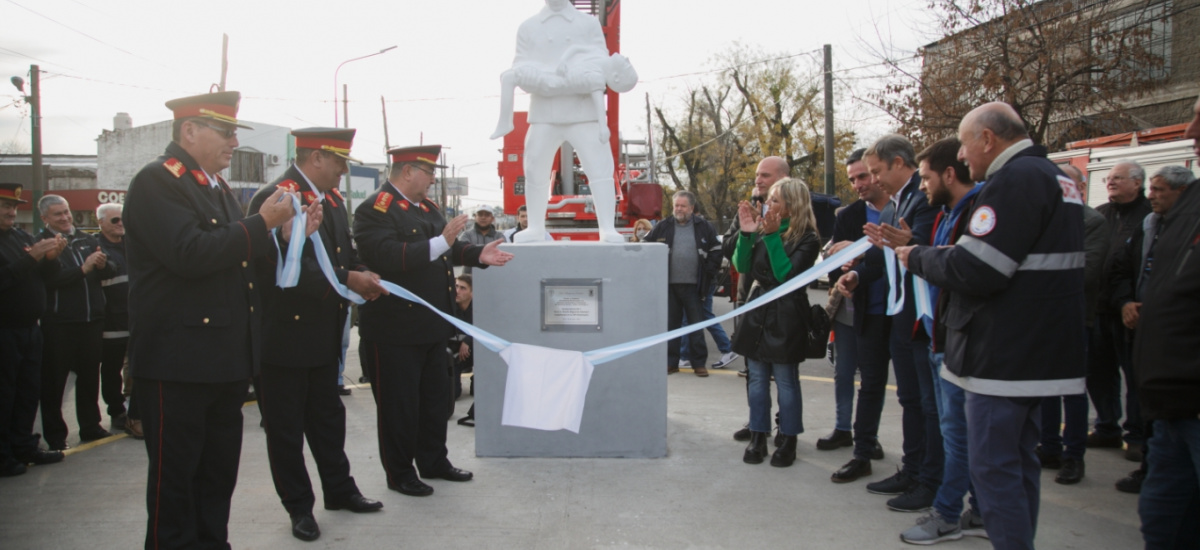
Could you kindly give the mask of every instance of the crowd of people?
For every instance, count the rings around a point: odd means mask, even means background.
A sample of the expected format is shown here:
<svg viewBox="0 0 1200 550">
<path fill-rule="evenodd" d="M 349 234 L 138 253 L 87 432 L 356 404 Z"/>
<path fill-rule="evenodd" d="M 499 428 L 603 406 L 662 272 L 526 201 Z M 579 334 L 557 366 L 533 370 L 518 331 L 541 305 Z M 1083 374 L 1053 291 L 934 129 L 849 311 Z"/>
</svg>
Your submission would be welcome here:
<svg viewBox="0 0 1200 550">
<path fill-rule="evenodd" d="M 987 537 L 995 548 L 1032 548 L 1037 529 L 1041 469 L 1059 469 L 1054 481 L 1068 486 L 1083 479 L 1086 448 L 1119 448 L 1140 467 L 1115 486 L 1140 495 L 1142 530 L 1149 549 L 1187 547 L 1200 539 L 1200 430 L 1196 344 L 1200 202 L 1189 168 L 1169 165 L 1149 176 L 1135 161 L 1120 161 L 1105 177 L 1108 202 L 1094 210 L 1086 206 L 1087 179 L 1076 168 L 1051 163 L 1010 105 L 989 102 L 965 115 L 956 134 L 917 152 L 908 138 L 892 133 L 851 154 L 844 165 L 859 200 L 841 209 L 823 251 L 809 190 L 781 157 L 767 157 L 758 164 L 753 191 L 722 238 L 687 190 L 674 194 L 670 219 L 634 226 L 633 240 L 668 245 L 668 328 L 712 317 L 712 292 L 723 257 L 740 276 L 734 306 L 749 304 L 865 236 L 875 246 L 835 271 L 828 310 L 836 345 L 835 424 L 816 449 L 853 448 L 853 458 L 830 476 L 839 485 L 873 476 L 872 461 L 884 458 L 878 435 L 890 362 L 901 412 L 901 468 L 865 486 L 896 512 L 927 512 L 899 537 L 907 543 L 930 544 L 971 536 Z M 295 129 L 296 163 L 253 197 L 246 216 L 222 176 L 237 145 L 239 93 L 218 92 L 172 100 L 173 134 L 164 154 L 134 176 L 126 202 L 97 208 L 98 236 L 76 229 L 66 199 L 48 194 L 35 206 L 47 228 L 35 237 L 15 226 L 16 207 L 27 201 L 19 184 L 0 183 L 0 477 L 62 461 L 69 437 L 61 403 L 69 373 L 74 372 L 78 438 L 85 443 L 122 431 L 144 439 L 148 455 L 146 547 L 228 546 L 228 520 L 242 441 L 242 406 L 253 378 L 262 414 L 272 478 L 295 537 L 310 542 L 321 534 L 312 512 L 316 498 L 304 461 L 305 440 L 318 467 L 324 508 L 370 514 L 384 505 L 361 494 L 344 449 L 346 414 L 339 394 L 350 302 L 361 302 L 359 355 L 377 407 L 380 460 L 390 489 L 416 498 L 434 494 L 429 481 L 469 482 L 474 474 L 452 466 L 446 446 L 447 423 L 474 359 L 473 340 L 431 311 L 391 293 L 382 281 L 392 281 L 447 314 L 472 322 L 472 277 L 453 268 L 504 266 L 514 255 L 497 247 L 528 227 L 526 211 L 511 232 L 497 231 L 490 208 L 447 220 L 428 196 L 441 146 L 395 147 L 387 181 L 357 207 L 352 228 L 337 184 L 350 167 L 354 129 Z M 799 364 L 812 356 L 813 307 L 802 288 L 739 316 L 732 335 L 713 331 L 721 368 L 744 356 L 748 419 L 733 438 L 747 442 L 743 462 L 765 463 L 773 430 L 772 467 L 792 466 L 803 427 Z M 701 331 L 668 342 L 668 375 L 690 366 L 696 376 L 707 376 L 708 347 Z M 1200 100 L 1187 136 L 1200 139 Z M 1098 415 L 1088 434 L 1088 396 Z M 110 420 L 105 429 L 98 404 L 102 398 Z M 458 423 L 474 426 L 474 406 Z M 772 416 L 771 381 L 776 385 L 777 413 Z M 43 429 L 32 429 L 40 405 Z"/>
</svg>

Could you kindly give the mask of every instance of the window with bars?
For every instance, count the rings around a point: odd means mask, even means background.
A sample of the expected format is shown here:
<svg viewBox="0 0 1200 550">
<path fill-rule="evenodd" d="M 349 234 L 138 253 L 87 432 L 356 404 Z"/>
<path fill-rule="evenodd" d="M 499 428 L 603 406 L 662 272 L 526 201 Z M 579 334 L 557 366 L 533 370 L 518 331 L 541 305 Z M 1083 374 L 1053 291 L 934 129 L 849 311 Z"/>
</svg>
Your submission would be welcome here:
<svg viewBox="0 0 1200 550">
<path fill-rule="evenodd" d="M 1135 46 L 1161 60 L 1161 64 L 1147 65 L 1131 60 L 1126 63 L 1124 69 L 1153 80 L 1164 80 L 1170 76 L 1171 70 L 1173 1 L 1168 0 L 1143 7 L 1139 7 L 1115 16 L 1106 24 L 1097 27 L 1093 40 L 1094 49 L 1103 59 L 1111 59 L 1118 55 L 1120 46 L 1115 41 L 1120 37 L 1126 37 L 1128 46 Z"/>
<path fill-rule="evenodd" d="M 266 183 L 265 172 L 265 154 L 256 151 L 239 149 L 234 151 L 230 168 L 230 181 L 234 181 L 256 183 Z"/>
</svg>

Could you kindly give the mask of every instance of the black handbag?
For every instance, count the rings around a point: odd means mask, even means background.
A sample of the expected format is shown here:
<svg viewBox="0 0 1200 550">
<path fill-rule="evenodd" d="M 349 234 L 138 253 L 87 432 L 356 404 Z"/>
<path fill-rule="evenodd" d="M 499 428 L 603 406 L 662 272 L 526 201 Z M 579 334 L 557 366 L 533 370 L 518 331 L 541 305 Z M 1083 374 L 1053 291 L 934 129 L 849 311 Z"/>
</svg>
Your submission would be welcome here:
<svg viewBox="0 0 1200 550">
<path fill-rule="evenodd" d="M 812 305 L 810 309 L 810 316 L 807 331 L 807 339 L 805 353 L 806 359 L 820 359 L 826 356 L 832 324 L 830 318 L 823 305 Z"/>
</svg>

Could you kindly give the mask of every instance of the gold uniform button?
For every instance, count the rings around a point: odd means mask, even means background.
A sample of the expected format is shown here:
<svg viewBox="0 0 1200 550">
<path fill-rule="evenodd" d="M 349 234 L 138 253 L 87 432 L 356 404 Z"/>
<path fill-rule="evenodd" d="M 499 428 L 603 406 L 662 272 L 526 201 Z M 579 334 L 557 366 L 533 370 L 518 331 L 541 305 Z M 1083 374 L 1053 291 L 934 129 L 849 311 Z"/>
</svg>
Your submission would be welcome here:
<svg viewBox="0 0 1200 550">
<path fill-rule="evenodd" d="M 415 234 L 417 233 L 417 230 L 416 229 L 412 229 L 412 233 Z"/>
<path fill-rule="evenodd" d="M 299 315 L 295 315 L 293 319 L 298 321 L 300 318 L 300 316 Z"/>
<path fill-rule="evenodd" d="M 242 265 L 243 269 L 244 268 L 248 267 L 248 263 L 247 261 L 243 261 L 241 265 Z"/>
<path fill-rule="evenodd" d="M 208 324 L 210 323 L 210 319 L 209 318 L 205 318 L 202 320 L 203 324 Z"/>
<path fill-rule="evenodd" d="M 251 313 L 255 312 L 254 311 L 254 307 L 253 306 L 249 306 L 251 307 L 249 308 Z"/>
<path fill-rule="evenodd" d="M 213 224 L 218 224 L 217 219 L 213 218 L 211 220 L 212 225 Z"/>
<path fill-rule="evenodd" d="M 254 286 L 252 282 L 248 284 L 249 288 L 249 289 L 253 290 Z"/>
<path fill-rule="evenodd" d="M 339 253 L 341 253 L 342 250 L 340 246 L 336 248 L 336 252 Z"/>
</svg>

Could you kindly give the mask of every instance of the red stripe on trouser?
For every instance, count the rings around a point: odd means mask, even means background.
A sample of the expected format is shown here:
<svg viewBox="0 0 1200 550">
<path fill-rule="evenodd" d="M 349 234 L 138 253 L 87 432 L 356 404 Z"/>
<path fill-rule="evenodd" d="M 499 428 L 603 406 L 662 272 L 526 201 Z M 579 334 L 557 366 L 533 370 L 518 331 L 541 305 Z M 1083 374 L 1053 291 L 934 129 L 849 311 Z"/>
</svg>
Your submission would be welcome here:
<svg viewBox="0 0 1200 550">
<path fill-rule="evenodd" d="M 164 423 L 163 398 L 162 381 L 158 382 L 159 403 L 158 458 L 157 456 L 158 468 L 156 487 L 156 491 L 154 521 L 154 541 L 156 550 L 159 544 L 158 531 L 158 527 L 161 503 L 161 485 L 162 471 L 163 427 Z"/>
<path fill-rule="evenodd" d="M 393 486 L 392 474 L 388 465 L 388 459 L 385 447 L 383 424 L 382 403 L 383 403 L 382 394 L 381 374 L 378 345 L 373 343 L 375 365 L 375 373 L 374 380 L 372 381 L 376 395 L 377 413 L 377 435 L 379 442 L 380 454 L 381 462 L 385 470 L 385 473 L 389 487 Z"/>
</svg>

